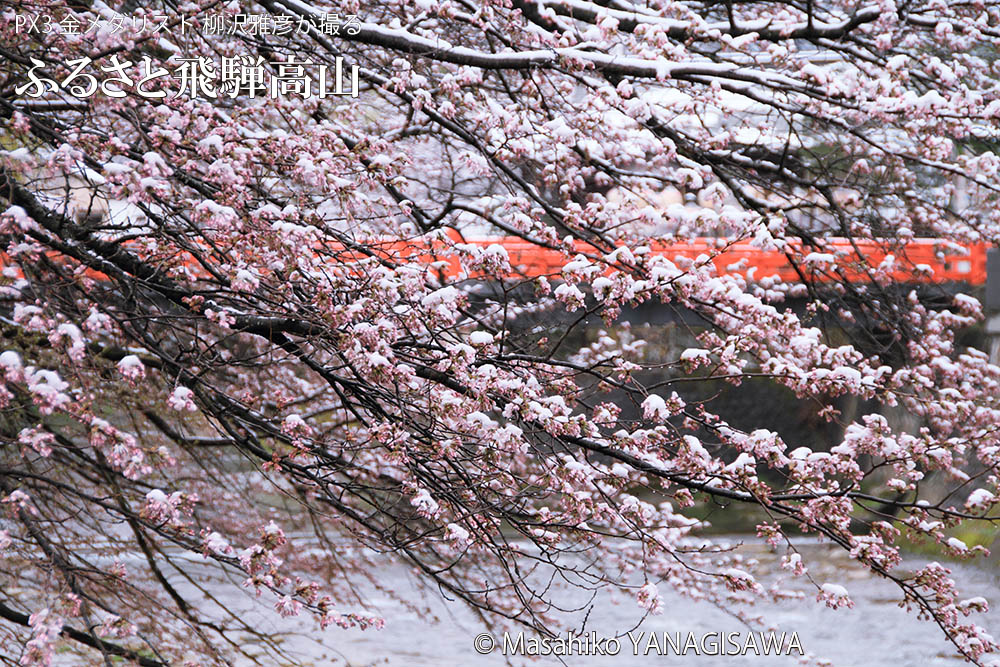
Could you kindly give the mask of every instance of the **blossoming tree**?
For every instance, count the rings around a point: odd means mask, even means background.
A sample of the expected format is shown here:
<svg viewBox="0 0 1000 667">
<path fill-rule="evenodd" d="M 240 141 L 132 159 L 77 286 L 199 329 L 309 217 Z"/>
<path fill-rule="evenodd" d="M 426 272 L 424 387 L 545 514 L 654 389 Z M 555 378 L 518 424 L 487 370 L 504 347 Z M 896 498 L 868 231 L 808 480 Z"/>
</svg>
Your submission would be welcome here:
<svg viewBox="0 0 1000 667">
<path fill-rule="evenodd" d="M 930 301 L 893 278 L 901 271 L 929 277 L 907 254 L 920 237 L 963 244 L 1000 241 L 995 127 L 1000 108 L 995 50 L 1000 14 L 996 2 L 705 2 L 694 0 L 349 1 L 330 7 L 296 0 L 116 3 L 44 1 L 0 6 L 0 185 L 4 283 L 0 379 L 0 660 L 49 665 L 60 642 L 145 665 L 223 663 L 246 651 L 239 638 L 253 633 L 276 656 L 283 648 L 207 594 L 206 569 L 259 593 L 279 614 L 341 626 L 382 626 L 353 593 L 359 577 L 380 588 L 379 570 L 391 558 L 411 565 L 431 590 L 480 610 L 485 618 L 551 632 L 578 619 L 563 595 L 571 587 L 619 590 L 655 613 L 665 588 L 737 611 L 792 589 L 761 585 L 739 553 L 698 536 L 697 505 L 714 500 L 757 508 L 767 517 L 757 528 L 822 605 L 853 606 L 845 587 L 812 576 L 791 535 L 817 534 L 899 588 L 900 601 L 938 627 L 968 660 L 984 663 L 997 644 L 970 618 L 986 601 L 959 591 L 937 561 L 915 572 L 899 569 L 901 540 L 923 540 L 951 557 L 976 555 L 952 530 L 962 522 L 992 522 L 1000 447 L 999 370 L 983 352 L 956 344 L 956 333 L 983 317 L 977 300 L 963 295 Z M 762 428 L 741 431 L 683 390 L 685 380 L 737 385 L 752 378 L 783 385 L 842 427 L 843 438 L 828 452 Z M 691 347 L 653 365 L 638 336 L 615 323 L 622 309 L 649 302 L 701 317 Z M 730 242 L 784 253 L 797 281 L 716 269 Z M 523 271 L 503 245 L 468 239 L 503 236 L 562 259 L 548 276 Z M 684 259 L 656 249 L 697 236 L 724 239 L 700 257 Z M 357 96 L 326 94 L 304 71 L 349 79 L 356 64 Z M 881 247 L 880 255 L 832 251 L 833 238 Z M 850 416 L 836 410 L 845 395 L 875 407 Z M 663 206 L 655 198 L 665 190 L 699 203 Z M 588 339 L 580 329 L 604 317 L 608 334 Z M 908 421 L 881 416 L 878 405 L 909 415 Z"/>
</svg>

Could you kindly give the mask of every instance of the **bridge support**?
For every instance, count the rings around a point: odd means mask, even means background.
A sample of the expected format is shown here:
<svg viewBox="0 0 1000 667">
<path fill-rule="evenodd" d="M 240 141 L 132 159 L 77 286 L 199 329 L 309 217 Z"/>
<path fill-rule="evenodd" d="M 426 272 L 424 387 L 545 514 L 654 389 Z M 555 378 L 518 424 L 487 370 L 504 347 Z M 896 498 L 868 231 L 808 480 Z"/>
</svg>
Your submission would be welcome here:
<svg viewBox="0 0 1000 667">
<path fill-rule="evenodd" d="M 987 274 L 985 300 L 986 314 L 986 320 L 985 329 L 989 346 L 990 362 L 994 364 L 1000 363 L 1000 250 L 992 248 L 987 251 Z"/>
<path fill-rule="evenodd" d="M 1000 314 L 995 313 L 987 316 L 986 327 L 986 331 L 989 348 L 989 359 L 991 364 L 1000 364 Z"/>
</svg>

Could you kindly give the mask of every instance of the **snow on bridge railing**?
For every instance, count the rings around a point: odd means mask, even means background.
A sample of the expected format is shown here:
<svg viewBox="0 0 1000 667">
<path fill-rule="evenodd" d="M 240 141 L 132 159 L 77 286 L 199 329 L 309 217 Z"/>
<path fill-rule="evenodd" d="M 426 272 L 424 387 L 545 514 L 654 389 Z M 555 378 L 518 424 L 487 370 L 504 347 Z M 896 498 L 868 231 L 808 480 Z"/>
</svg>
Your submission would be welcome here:
<svg viewBox="0 0 1000 667">
<path fill-rule="evenodd" d="M 800 282 L 805 278 L 823 282 L 845 279 L 856 282 L 877 280 L 900 283 L 963 283 L 971 285 L 984 285 L 987 279 L 986 243 L 961 245 L 933 238 L 909 239 L 906 244 L 893 247 L 882 240 L 823 239 L 814 248 L 797 241 L 789 242 L 785 250 L 764 250 L 749 241 L 736 241 L 720 238 L 701 237 L 683 241 L 651 241 L 640 250 L 632 246 L 631 251 L 663 256 L 676 264 L 680 261 L 711 262 L 719 274 L 743 274 L 751 283 L 767 277 L 777 277 L 786 282 Z M 604 253 L 587 241 L 573 241 L 571 249 L 557 250 L 515 237 L 493 237 L 441 243 L 390 241 L 377 246 L 379 256 L 411 260 L 420 256 L 428 262 L 437 262 L 446 275 L 453 277 L 461 274 L 462 268 L 457 253 L 477 247 L 484 250 L 494 246 L 503 246 L 511 267 L 510 278 L 547 276 L 558 278 L 575 255 L 582 255 L 596 264 L 604 262 L 608 269 L 614 268 L 614 263 L 603 260 Z M 471 273 L 468 277 L 486 277 L 481 273 Z"/>
</svg>

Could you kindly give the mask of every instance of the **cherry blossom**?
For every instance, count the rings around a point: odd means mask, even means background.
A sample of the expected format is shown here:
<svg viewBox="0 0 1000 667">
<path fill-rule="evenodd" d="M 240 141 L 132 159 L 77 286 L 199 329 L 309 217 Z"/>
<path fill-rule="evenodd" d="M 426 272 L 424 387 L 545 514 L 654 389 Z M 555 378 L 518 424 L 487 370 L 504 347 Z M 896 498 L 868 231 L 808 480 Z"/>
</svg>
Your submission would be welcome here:
<svg viewBox="0 0 1000 667">
<path fill-rule="evenodd" d="M 572 583 L 632 599 L 630 623 L 663 609 L 663 592 L 714 603 L 751 622 L 750 607 L 802 595 L 848 614 L 853 604 L 843 583 L 815 581 L 818 569 L 795 545 L 803 532 L 833 546 L 869 572 L 895 584 L 900 603 L 934 625 L 964 658 L 986 665 L 999 646 L 979 624 L 989 605 L 974 591 L 957 591 L 946 561 L 985 554 L 961 529 L 995 523 L 1000 457 L 1000 367 L 976 337 L 987 314 L 972 284 L 944 284 L 1000 241 L 996 6 L 988 2 L 729 4 L 674 0 L 653 3 L 515 0 L 511 3 L 369 2 L 146 3 L 135 16 L 164 16 L 172 28 L 160 35 L 102 27 L 117 9 L 103 4 L 42 0 L 31 11 L 97 22 L 92 34 L 20 32 L 14 8 L 0 13 L 5 89 L 52 79 L 43 97 L 0 95 L 0 334 L 0 457 L 0 623 L 23 664 L 49 664 L 62 649 L 149 665 L 295 661 L 290 651 L 226 605 L 170 583 L 209 570 L 225 585 L 242 585 L 271 614 L 325 630 L 392 626 L 361 589 L 400 599 L 379 577 L 384 568 L 406 564 L 431 593 L 473 607 L 487 622 L 547 632 L 580 626 Z M 221 58 L 260 59 L 260 77 L 277 85 L 289 62 L 358 64 L 358 97 L 246 94 L 246 81 L 209 81 L 216 93 L 172 89 L 160 99 L 102 78 L 92 96 L 76 96 L 79 63 L 174 69 L 179 59 L 222 75 Z M 746 550 L 706 533 L 707 505 L 759 509 L 758 539 L 779 554 L 783 580 L 773 583 Z M 811 427 L 829 426 L 829 443 L 724 409 L 727 391 L 754 398 L 764 386 L 807 408 Z M 210 32 L 204 22 L 248 13 L 303 27 L 286 33 Z M 357 29 L 323 32 L 317 22 L 335 12 L 358 15 Z M 925 549 L 915 573 L 899 566 L 913 542 Z M 758 261 L 767 252 L 781 258 L 779 274 Z"/>
</svg>

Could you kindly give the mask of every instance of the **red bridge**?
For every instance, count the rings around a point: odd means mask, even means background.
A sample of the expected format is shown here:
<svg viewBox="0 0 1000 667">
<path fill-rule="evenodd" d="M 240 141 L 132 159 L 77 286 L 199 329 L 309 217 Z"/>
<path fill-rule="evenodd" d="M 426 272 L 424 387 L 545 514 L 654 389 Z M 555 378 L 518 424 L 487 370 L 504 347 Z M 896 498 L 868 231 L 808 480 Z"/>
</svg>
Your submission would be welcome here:
<svg viewBox="0 0 1000 667">
<path fill-rule="evenodd" d="M 810 247 L 796 240 L 788 244 L 786 251 L 763 250 L 746 241 L 735 242 L 719 238 L 698 238 L 680 242 L 651 242 L 648 247 L 648 253 L 663 256 L 672 261 L 682 258 L 712 262 L 720 274 L 742 273 L 752 281 L 775 276 L 786 282 L 799 282 L 805 277 L 823 282 L 845 279 L 853 281 L 870 281 L 874 270 L 884 264 L 883 280 L 900 283 L 963 283 L 983 286 L 987 280 L 987 243 L 962 245 L 937 239 L 914 239 L 891 250 L 888 243 L 874 240 L 823 239 L 821 245 Z M 568 260 L 565 252 L 548 248 L 515 237 L 468 239 L 465 244 L 485 249 L 493 245 L 500 245 L 506 250 L 514 277 L 560 276 Z M 437 261 L 448 275 L 459 275 L 460 263 L 455 253 L 446 251 L 446 245 L 392 241 L 373 246 L 377 255 L 389 259 L 415 259 L 419 256 L 429 262 Z M 575 241 L 572 254 L 585 255 L 598 264 L 603 253 L 585 241 Z"/>
<path fill-rule="evenodd" d="M 648 243 L 648 253 L 663 256 L 676 263 L 681 259 L 712 262 L 720 274 L 742 273 L 751 281 L 776 276 L 785 282 L 800 282 L 804 277 L 824 283 L 838 280 L 871 281 L 876 268 L 884 264 L 881 280 L 899 283 L 961 283 L 978 286 L 987 283 L 987 243 L 961 245 L 937 239 L 913 239 L 890 250 L 888 243 L 872 240 L 823 239 L 819 246 L 806 246 L 797 240 L 789 243 L 785 251 L 761 249 L 745 241 L 736 242 L 720 238 L 696 238 L 689 241 Z M 615 265 L 602 260 L 604 252 L 584 241 L 575 241 L 570 253 L 541 246 L 517 237 L 486 238 L 459 240 L 448 242 L 407 241 L 395 240 L 367 242 L 362 249 L 323 246 L 333 257 L 332 263 L 357 261 L 372 255 L 385 260 L 435 263 L 447 275 L 454 277 L 461 274 L 460 253 L 501 245 L 506 252 L 512 269 L 507 278 L 561 277 L 564 266 L 578 253 L 611 270 Z M 156 265 L 176 265 L 177 254 L 144 258 Z M 201 265 L 189 256 L 183 263 L 194 276 L 204 273 Z M 105 277 L 96 271 L 84 271 L 83 275 L 100 279 Z M 0 252 L 0 265 L 10 264 L 10 258 Z M 476 278 L 492 277 L 480 271 L 469 276 Z M 58 261 L 59 254 L 51 251 L 48 256 Z"/>
</svg>

